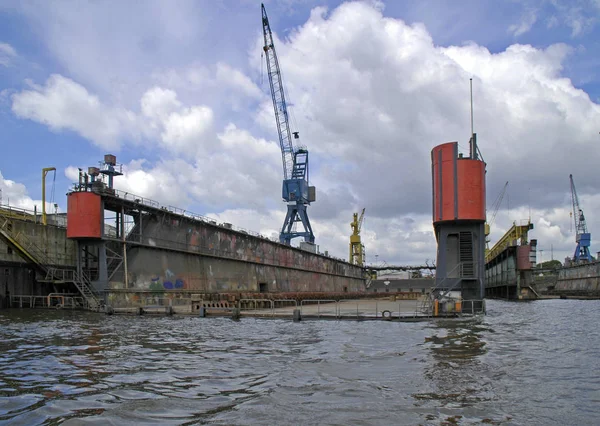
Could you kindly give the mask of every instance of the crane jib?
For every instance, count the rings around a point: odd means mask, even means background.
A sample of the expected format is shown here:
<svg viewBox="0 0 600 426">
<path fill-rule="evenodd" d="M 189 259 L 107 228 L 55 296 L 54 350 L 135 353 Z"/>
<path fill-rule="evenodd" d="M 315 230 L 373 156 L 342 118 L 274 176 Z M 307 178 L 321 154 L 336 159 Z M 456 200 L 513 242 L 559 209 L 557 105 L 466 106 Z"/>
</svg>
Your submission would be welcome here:
<svg viewBox="0 0 600 426">
<path fill-rule="evenodd" d="M 288 203 L 288 211 L 280 235 L 280 243 L 289 244 L 294 237 L 303 237 L 307 243 L 314 243 L 314 237 L 308 216 L 306 208 L 311 202 L 315 201 L 315 188 L 308 185 L 309 172 L 308 151 L 304 148 L 294 149 L 292 134 L 298 140 L 298 132 L 291 132 L 283 81 L 275 48 L 271 29 L 264 5 L 261 3 L 264 44 L 263 48 L 267 64 L 267 71 L 282 158 L 284 180 L 282 186 L 282 199 Z M 304 231 L 297 231 L 295 225 L 301 221 Z"/>
</svg>

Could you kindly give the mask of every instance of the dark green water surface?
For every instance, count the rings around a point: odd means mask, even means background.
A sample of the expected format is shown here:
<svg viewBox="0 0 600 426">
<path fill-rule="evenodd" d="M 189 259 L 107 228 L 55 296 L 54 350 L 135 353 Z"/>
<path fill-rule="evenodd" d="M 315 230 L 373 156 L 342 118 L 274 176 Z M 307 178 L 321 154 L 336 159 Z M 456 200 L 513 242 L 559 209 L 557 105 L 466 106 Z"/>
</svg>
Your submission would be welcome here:
<svg viewBox="0 0 600 426">
<path fill-rule="evenodd" d="M 405 424 L 600 425 L 600 301 L 551 300 L 526 303 L 488 301 L 488 315 L 483 318 L 416 323 L 335 321 L 293 321 L 244 319 L 237 322 L 224 318 L 104 316 L 100 314 L 66 311 L 0 310 L 0 424 L 131 424 L 398 425 Z"/>
</svg>

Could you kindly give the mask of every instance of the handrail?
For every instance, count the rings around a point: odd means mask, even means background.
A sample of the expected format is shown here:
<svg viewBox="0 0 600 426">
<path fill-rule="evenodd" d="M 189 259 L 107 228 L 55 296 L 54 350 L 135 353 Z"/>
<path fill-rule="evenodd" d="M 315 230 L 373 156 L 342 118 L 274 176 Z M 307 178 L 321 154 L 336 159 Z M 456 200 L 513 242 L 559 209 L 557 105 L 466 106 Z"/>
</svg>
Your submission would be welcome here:
<svg viewBox="0 0 600 426">
<path fill-rule="evenodd" d="M 0 204 L 0 216 L 17 220 L 27 221 L 37 223 L 41 223 L 41 218 L 42 214 L 35 211 L 6 204 Z M 47 215 L 50 222 L 47 224 L 61 228 L 65 228 L 67 223 L 67 218 L 65 214 L 57 215 L 51 213 Z"/>
<path fill-rule="evenodd" d="M 321 302 L 326 303 L 335 303 L 335 316 L 338 317 L 340 316 L 339 311 L 340 313 L 339 300 L 329 299 L 309 299 L 307 300 L 302 300 L 300 304 L 300 311 L 302 315 L 302 306 L 303 308 L 305 301 L 307 305 L 308 304 L 312 304 L 317 303 L 317 313 L 318 317 L 322 316 L 320 310 Z"/>
<path fill-rule="evenodd" d="M 120 198 L 154 208 L 163 210 L 184 217 L 222 227 L 226 223 L 217 224 L 217 219 L 212 218 L 170 205 L 165 206 L 161 206 L 159 202 L 136 195 L 129 192 L 114 189 L 114 195 L 119 198 Z M 229 229 L 271 241 L 272 240 L 255 231 L 250 230 L 232 225 L 233 224 L 227 224 L 227 229 Z"/>
</svg>

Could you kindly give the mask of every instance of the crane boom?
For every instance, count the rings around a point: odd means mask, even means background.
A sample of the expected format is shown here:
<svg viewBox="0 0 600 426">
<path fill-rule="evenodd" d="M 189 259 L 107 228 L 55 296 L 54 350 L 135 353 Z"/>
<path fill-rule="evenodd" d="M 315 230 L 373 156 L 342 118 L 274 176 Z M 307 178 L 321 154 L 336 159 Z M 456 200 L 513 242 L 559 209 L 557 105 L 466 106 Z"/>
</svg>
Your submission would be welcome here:
<svg viewBox="0 0 600 426">
<path fill-rule="evenodd" d="M 509 182 L 507 181 L 504 186 L 501 192 L 498 196 L 494 202 L 492 206 L 492 215 L 490 220 L 486 223 L 484 228 L 485 232 L 486 252 L 489 251 L 489 244 L 490 240 L 489 235 L 491 231 L 491 227 L 494 223 L 497 214 L 507 189 Z"/>
<path fill-rule="evenodd" d="M 576 242 L 577 244 L 573 258 L 574 262 L 587 261 L 591 261 L 592 259 L 589 248 L 591 241 L 591 235 L 588 231 L 584 214 L 582 209 L 581 209 L 573 178 L 572 174 L 570 174 L 570 179 L 572 202 L 574 222 L 575 222 Z"/>
<path fill-rule="evenodd" d="M 489 222 L 490 227 L 494 224 L 496 216 L 505 194 L 509 183 L 507 180 L 503 188 L 503 189 L 495 201 L 493 205 L 493 211 L 491 219 Z"/>
<path fill-rule="evenodd" d="M 314 186 L 310 186 L 308 181 L 309 171 L 308 150 L 303 147 L 294 148 L 292 136 L 298 140 L 298 132 L 292 132 L 290 128 L 288 111 L 279 63 L 275 49 L 272 33 L 264 4 L 261 4 L 262 22 L 264 41 L 263 49 L 266 57 L 267 69 L 279 140 L 282 156 L 284 178 L 282 188 L 282 199 L 288 203 L 288 211 L 280 235 L 280 242 L 289 245 L 292 239 L 298 237 L 303 237 L 307 243 L 314 243 L 314 236 L 307 213 L 307 206 L 315 200 L 316 192 Z M 296 230 L 296 223 L 302 223 L 303 230 Z"/>
<path fill-rule="evenodd" d="M 361 230 L 363 221 L 364 219 L 365 209 L 364 207 L 361 213 L 360 217 L 358 221 L 358 225 L 357 232 L 359 234 Z"/>
<path fill-rule="evenodd" d="M 264 43 L 263 49 L 265 53 L 269 80 L 279 139 L 282 155 L 284 179 L 289 179 L 294 166 L 294 149 L 292 141 L 290 126 L 281 73 L 278 60 L 273 41 L 272 33 L 264 5 L 261 3 L 263 29 Z"/>
</svg>

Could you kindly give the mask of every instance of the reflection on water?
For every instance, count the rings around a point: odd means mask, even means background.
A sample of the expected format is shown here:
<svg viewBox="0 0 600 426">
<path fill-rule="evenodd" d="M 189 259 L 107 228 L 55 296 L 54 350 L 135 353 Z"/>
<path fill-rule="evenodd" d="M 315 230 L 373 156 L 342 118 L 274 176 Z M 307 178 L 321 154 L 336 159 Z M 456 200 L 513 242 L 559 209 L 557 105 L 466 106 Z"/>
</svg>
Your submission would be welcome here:
<svg viewBox="0 0 600 426">
<path fill-rule="evenodd" d="M 600 339 L 595 317 L 600 303 L 593 301 L 549 301 L 524 304 L 490 301 L 486 317 L 467 320 L 446 320 L 424 323 L 314 321 L 295 323 L 290 321 L 246 319 L 236 322 L 226 319 L 179 317 L 125 317 L 61 311 L 0 311 L 0 423 L 31 424 L 75 424 L 81 422 L 104 424 L 425 424 L 595 424 L 600 412 L 600 384 L 596 373 Z"/>
</svg>

